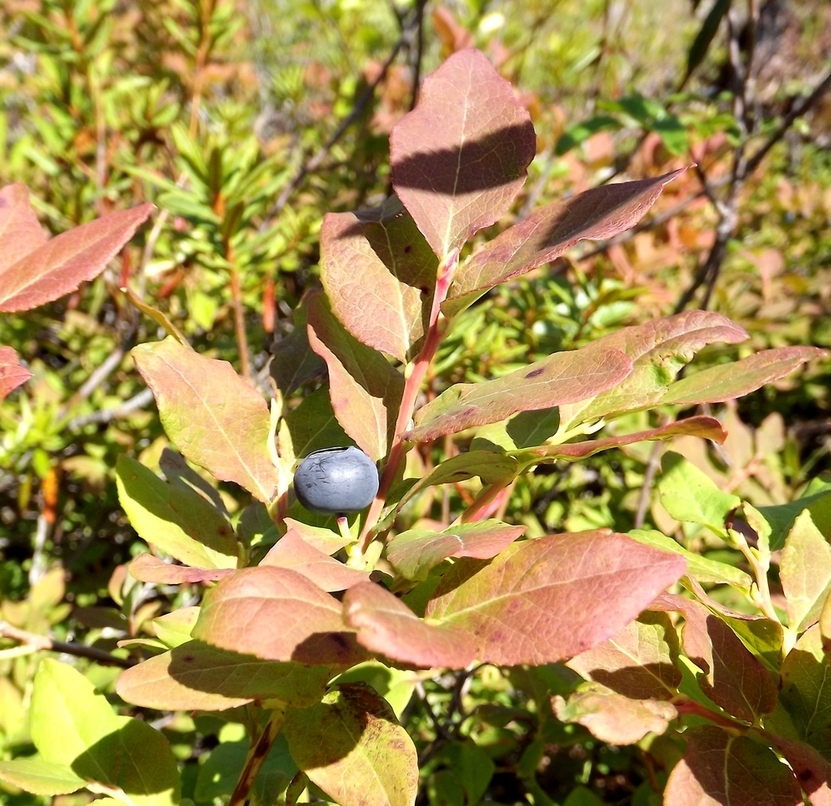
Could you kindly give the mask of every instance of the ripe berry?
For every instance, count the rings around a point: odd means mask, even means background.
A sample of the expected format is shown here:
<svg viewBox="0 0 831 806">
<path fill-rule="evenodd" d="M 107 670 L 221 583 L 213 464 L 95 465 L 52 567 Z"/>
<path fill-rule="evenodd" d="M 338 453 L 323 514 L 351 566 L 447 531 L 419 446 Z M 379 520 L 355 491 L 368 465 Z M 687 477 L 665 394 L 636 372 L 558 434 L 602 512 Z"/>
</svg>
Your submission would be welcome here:
<svg viewBox="0 0 831 806">
<path fill-rule="evenodd" d="M 376 466 L 366 454 L 356 447 L 333 447 L 312 452 L 299 464 L 294 477 L 294 489 L 298 499 L 305 508 L 315 513 L 343 515 L 361 510 L 370 504 L 378 491 L 379 478 Z"/>
</svg>

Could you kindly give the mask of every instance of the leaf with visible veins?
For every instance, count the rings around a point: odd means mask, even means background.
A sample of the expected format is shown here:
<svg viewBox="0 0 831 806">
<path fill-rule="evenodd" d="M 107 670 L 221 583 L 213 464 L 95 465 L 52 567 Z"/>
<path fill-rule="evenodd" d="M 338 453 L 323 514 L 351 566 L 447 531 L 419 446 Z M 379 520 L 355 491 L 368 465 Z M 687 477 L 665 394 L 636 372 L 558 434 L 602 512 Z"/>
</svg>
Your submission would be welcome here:
<svg viewBox="0 0 831 806">
<path fill-rule="evenodd" d="M 483 54 L 473 49 L 466 49 L 452 55 L 423 82 L 417 107 L 396 124 L 391 133 L 390 148 L 393 187 L 437 256 L 442 259 L 454 249 L 459 249 L 476 231 L 494 223 L 508 210 L 525 180 L 527 167 L 536 153 L 536 136 L 528 113 L 518 101 L 510 84 L 499 76 Z"/>
</svg>

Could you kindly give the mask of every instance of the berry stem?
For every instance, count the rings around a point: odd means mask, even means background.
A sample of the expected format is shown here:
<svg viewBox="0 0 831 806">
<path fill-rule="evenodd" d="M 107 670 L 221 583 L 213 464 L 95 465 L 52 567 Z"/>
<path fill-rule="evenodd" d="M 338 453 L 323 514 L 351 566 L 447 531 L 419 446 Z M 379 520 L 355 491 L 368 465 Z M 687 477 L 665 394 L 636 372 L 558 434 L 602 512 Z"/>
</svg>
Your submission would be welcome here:
<svg viewBox="0 0 831 806">
<path fill-rule="evenodd" d="M 361 551 L 366 552 L 373 537 L 372 530 L 377 523 L 389 492 L 405 458 L 408 448 L 401 436 L 410 426 L 423 380 L 435 356 L 444 334 L 446 321 L 441 311 L 441 305 L 446 298 L 459 261 L 459 248 L 451 251 L 439 265 L 426 336 L 421 350 L 417 358 L 405 367 L 405 386 L 397 418 L 388 460 L 381 475 L 379 490 L 368 511 L 361 534 Z"/>
</svg>

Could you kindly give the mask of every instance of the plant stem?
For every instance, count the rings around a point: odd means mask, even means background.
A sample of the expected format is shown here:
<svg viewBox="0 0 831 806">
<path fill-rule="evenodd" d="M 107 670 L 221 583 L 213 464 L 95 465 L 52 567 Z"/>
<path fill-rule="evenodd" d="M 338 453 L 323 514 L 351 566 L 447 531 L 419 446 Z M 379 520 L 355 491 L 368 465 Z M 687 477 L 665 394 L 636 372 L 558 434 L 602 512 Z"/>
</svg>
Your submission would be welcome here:
<svg viewBox="0 0 831 806">
<path fill-rule="evenodd" d="M 401 436 L 408 429 L 414 413 L 421 385 L 440 345 L 444 330 L 441 306 L 446 297 L 458 264 L 459 252 L 458 247 L 449 253 L 438 267 L 435 291 L 432 302 L 428 328 L 424 343 L 418 357 L 405 368 L 405 386 L 397 418 L 388 460 L 381 475 L 379 490 L 369 509 L 361 534 L 361 553 L 366 551 L 372 539 L 372 529 L 378 520 L 393 482 L 396 477 L 406 455 L 407 447 Z"/>
<path fill-rule="evenodd" d="M 284 710 L 274 710 L 259 737 L 250 747 L 246 761 L 234 791 L 227 806 L 242 806 L 247 803 L 250 790 L 265 761 L 274 742 L 281 731 L 284 723 Z"/>
<path fill-rule="evenodd" d="M 43 635 L 33 633 L 17 628 L 10 624 L 0 621 L 0 638 L 7 638 L 20 642 L 20 646 L 7 650 L 0 650 L 0 658 L 8 658 L 40 651 L 48 651 L 86 658 L 103 665 L 113 665 L 128 669 L 136 664 L 136 660 L 115 656 L 104 650 L 73 642 L 62 642 Z"/>
</svg>

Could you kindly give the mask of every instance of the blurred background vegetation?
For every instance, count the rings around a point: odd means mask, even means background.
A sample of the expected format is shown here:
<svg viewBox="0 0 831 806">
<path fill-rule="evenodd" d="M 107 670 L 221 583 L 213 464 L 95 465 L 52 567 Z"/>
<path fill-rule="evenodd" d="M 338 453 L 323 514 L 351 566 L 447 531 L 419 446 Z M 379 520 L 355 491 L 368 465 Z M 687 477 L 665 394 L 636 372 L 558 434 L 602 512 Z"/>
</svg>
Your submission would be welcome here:
<svg viewBox="0 0 831 806">
<path fill-rule="evenodd" d="M 825 0 L 396 0 L 4 0 L 0 16 L 0 184 L 26 183 L 43 225 L 53 233 L 149 199 L 159 210 L 105 276 L 57 303 L 0 320 L 0 343 L 13 345 L 35 376 L 0 406 L 0 620 L 23 630 L 110 649 L 193 592 L 131 583 L 121 568 L 138 548 L 117 500 L 112 472 L 118 454 L 127 452 L 154 467 L 167 444 L 151 399 L 128 357 L 132 345 L 159 338 L 158 310 L 183 331 L 199 351 L 228 361 L 267 390 L 271 344 L 292 332 L 294 307 L 316 280 L 319 229 L 324 213 L 376 203 L 389 191 L 388 136 L 392 125 L 415 104 L 418 82 L 456 48 L 478 46 L 513 84 L 537 127 L 538 153 L 517 208 L 483 239 L 543 204 L 605 182 L 649 176 L 696 163 L 668 187 L 646 222 L 608 244 L 586 244 L 569 256 L 489 295 L 464 315 L 442 349 L 431 388 L 498 375 L 543 354 L 580 345 L 622 326 L 695 306 L 719 310 L 749 330 L 748 351 L 794 343 L 831 347 L 831 78 L 831 10 Z M 432 803 L 540 801 L 650 803 L 660 776 L 638 749 L 606 747 L 575 726 L 547 736 L 505 716 L 512 709 L 535 719 L 513 682 L 494 673 L 493 679 L 435 681 L 412 712 L 412 728 L 425 750 L 425 797 Z M 684 439 L 673 445 L 727 488 L 757 505 L 789 502 L 829 469 L 829 367 L 821 364 L 720 411 L 731 433 L 722 451 Z M 536 534 L 601 526 L 653 526 L 691 542 L 650 495 L 659 453 L 647 444 L 573 465 L 544 468 L 518 483 L 502 515 Z M 477 736 L 494 768 L 483 791 L 467 791 L 447 769 L 463 762 L 435 746 L 430 707 L 458 721 L 463 693 L 484 707 L 460 729 Z M 7 657 L 0 642 L 0 757 L 26 751 L 25 707 L 34 656 Z M 194 770 L 216 723 L 181 719 L 165 725 Z M 407 516 L 445 518 L 468 494 L 460 484 Z M 221 490 L 232 514 L 247 503 L 231 488 Z M 724 546 L 698 543 L 701 552 L 724 555 Z M 31 796 L 8 794 L 8 803 L 31 803 Z M 115 674 L 98 670 L 102 687 Z M 712 349 L 700 364 L 722 358 Z"/>
</svg>

